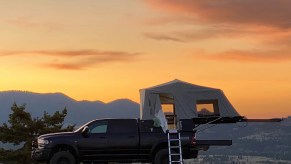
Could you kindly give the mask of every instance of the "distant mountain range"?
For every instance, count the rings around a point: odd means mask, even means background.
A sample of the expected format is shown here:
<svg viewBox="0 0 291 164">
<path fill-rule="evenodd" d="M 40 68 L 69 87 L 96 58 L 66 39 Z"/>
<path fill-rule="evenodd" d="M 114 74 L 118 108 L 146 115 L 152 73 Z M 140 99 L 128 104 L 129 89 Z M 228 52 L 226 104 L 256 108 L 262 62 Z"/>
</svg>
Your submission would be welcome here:
<svg viewBox="0 0 291 164">
<path fill-rule="evenodd" d="M 43 94 L 30 92 L 16 91 L 5 91 L 0 93 L 0 124 L 7 122 L 9 114 L 11 113 L 11 105 L 15 102 L 19 105 L 26 104 L 26 110 L 34 117 L 42 116 L 45 110 L 50 114 L 54 113 L 55 111 L 62 110 L 66 107 L 68 111 L 68 114 L 65 120 L 65 124 L 76 124 L 79 126 L 93 119 L 104 118 L 139 118 L 139 104 L 130 100 L 126 99 L 121 99 L 106 103 L 99 101 L 77 101 L 61 93 L 47 93 Z"/>
</svg>

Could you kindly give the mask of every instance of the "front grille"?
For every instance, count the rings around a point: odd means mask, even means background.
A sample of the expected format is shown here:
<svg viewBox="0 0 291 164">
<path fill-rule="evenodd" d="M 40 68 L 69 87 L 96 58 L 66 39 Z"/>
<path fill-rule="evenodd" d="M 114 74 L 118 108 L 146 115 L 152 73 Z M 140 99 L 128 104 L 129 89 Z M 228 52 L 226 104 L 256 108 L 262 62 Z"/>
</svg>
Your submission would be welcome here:
<svg viewBox="0 0 291 164">
<path fill-rule="evenodd" d="M 32 143 L 32 148 L 38 148 L 38 145 L 37 140 L 33 140 Z"/>
</svg>

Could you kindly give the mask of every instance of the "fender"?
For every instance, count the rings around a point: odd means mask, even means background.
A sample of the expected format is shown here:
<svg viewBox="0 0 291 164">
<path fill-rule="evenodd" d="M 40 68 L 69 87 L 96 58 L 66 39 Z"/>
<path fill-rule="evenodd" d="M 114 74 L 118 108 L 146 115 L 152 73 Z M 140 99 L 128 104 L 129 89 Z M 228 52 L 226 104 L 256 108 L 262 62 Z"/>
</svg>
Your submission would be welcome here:
<svg viewBox="0 0 291 164">
<path fill-rule="evenodd" d="M 153 144 L 150 154 L 152 155 L 150 156 L 154 156 L 154 153 L 156 153 L 156 150 L 164 148 L 168 148 L 168 141 L 166 140 L 161 140 L 157 141 L 157 142 Z"/>
<path fill-rule="evenodd" d="M 52 148 L 52 149 L 58 146 L 59 145 L 65 145 L 69 147 L 73 148 L 73 149 L 75 152 L 77 157 L 79 157 L 79 151 L 75 142 L 71 140 L 61 139 L 56 141 L 55 141 L 51 143 L 50 148 Z"/>
</svg>

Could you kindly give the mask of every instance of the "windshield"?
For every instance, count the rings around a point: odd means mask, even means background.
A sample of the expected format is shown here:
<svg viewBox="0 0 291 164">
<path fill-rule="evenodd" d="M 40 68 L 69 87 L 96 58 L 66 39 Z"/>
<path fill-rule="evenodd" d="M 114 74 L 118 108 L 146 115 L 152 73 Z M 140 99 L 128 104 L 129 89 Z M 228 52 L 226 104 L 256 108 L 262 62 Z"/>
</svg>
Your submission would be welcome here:
<svg viewBox="0 0 291 164">
<path fill-rule="evenodd" d="M 84 128 L 84 127 L 88 125 L 94 121 L 96 120 L 91 120 L 93 121 L 90 121 L 80 127 L 73 132 L 77 132 Z"/>
</svg>

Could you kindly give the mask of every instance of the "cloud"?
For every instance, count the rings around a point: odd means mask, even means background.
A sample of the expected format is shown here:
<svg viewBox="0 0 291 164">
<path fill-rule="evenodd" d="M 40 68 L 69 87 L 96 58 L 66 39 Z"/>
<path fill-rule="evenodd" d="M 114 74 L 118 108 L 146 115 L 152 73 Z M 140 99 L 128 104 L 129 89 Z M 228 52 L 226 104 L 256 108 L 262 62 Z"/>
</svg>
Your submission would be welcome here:
<svg viewBox="0 0 291 164">
<path fill-rule="evenodd" d="M 182 17 L 186 15 L 193 18 L 201 23 L 230 24 L 246 25 L 248 26 L 253 25 L 258 26 L 267 26 L 277 28 L 291 28 L 291 12 L 290 8 L 291 4 L 291 1 L 287 0 L 221 0 L 217 1 L 209 0 L 144 0 L 154 8 L 178 14 Z"/>
<path fill-rule="evenodd" d="M 171 34 L 166 34 L 156 33 L 152 33 L 146 32 L 148 33 L 143 33 L 143 37 L 144 36 L 151 39 L 158 40 L 165 40 L 177 42 L 185 42 L 185 40 L 181 38 L 178 37 L 180 36 L 171 36 Z"/>
<path fill-rule="evenodd" d="M 21 28 L 26 29 L 41 29 L 47 31 L 52 31 L 60 28 L 61 27 L 59 23 L 55 22 L 50 22 L 43 20 L 33 20 L 32 18 L 24 17 L 16 17 L 16 18 L 4 20 L 5 23 Z"/>
<path fill-rule="evenodd" d="M 93 49 L 83 49 L 79 50 L 43 50 L 23 51 L 0 51 L 0 56 L 20 55 L 30 55 L 49 56 L 68 57 L 76 57 L 93 56 L 101 58 L 116 58 L 114 57 L 121 58 L 126 58 L 130 56 L 135 56 L 139 54 L 140 53 L 131 53 L 119 51 L 100 51 Z"/>
<path fill-rule="evenodd" d="M 288 48 L 290 48 L 291 46 L 291 30 L 290 32 L 286 32 L 286 33 L 283 32 L 279 34 L 275 35 L 272 37 L 266 37 L 262 42 L 269 47 L 278 47 L 283 49 Z"/>
<path fill-rule="evenodd" d="M 39 57 L 53 57 L 53 61 L 52 59 L 51 62 L 45 62 L 45 64 L 39 64 L 43 67 L 46 67 L 64 70 L 81 70 L 90 67 L 107 63 L 119 62 L 123 62 L 123 63 L 132 61 L 136 59 L 140 54 L 141 53 L 132 53 L 120 51 L 100 51 L 92 49 L 83 49 L 81 50 L 64 50 L 62 51 L 58 50 L 52 51 L 54 50 L 45 50 L 41 51 L 37 50 L 33 51 L 4 51 L 0 52 L 0 57 L 9 56 L 34 57 L 38 56 Z"/>
<path fill-rule="evenodd" d="M 157 32 L 158 28 L 153 32 L 146 32 L 145 37 L 157 40 L 168 40 L 180 42 L 187 42 L 198 41 L 206 39 L 213 39 L 221 44 L 221 39 L 233 39 L 242 50 L 233 49 L 232 45 L 226 45 L 216 53 L 203 52 L 192 56 L 194 59 L 201 60 L 231 61 L 246 62 L 269 63 L 276 63 L 280 62 L 291 61 L 291 43 L 290 39 L 291 33 L 291 12 L 290 8 L 291 4 L 291 0 L 143 0 L 154 9 L 166 13 L 166 15 L 153 20 L 148 24 L 153 26 L 160 25 L 164 27 L 162 31 Z M 243 44 L 246 47 L 252 47 L 254 48 L 244 49 Z M 204 48 L 193 45 L 196 48 Z"/>
<path fill-rule="evenodd" d="M 83 70 L 85 66 L 80 64 L 76 64 L 62 63 L 49 63 L 47 64 L 42 64 L 43 67 L 54 68 L 54 69 L 65 70 Z"/>
<path fill-rule="evenodd" d="M 196 29 L 180 31 L 172 32 L 144 32 L 143 35 L 144 36 L 148 38 L 156 40 L 161 40 L 159 41 L 165 40 L 177 42 L 182 42 L 199 41 L 204 39 L 225 38 L 241 37 L 249 35 L 253 35 L 265 34 L 271 31 L 260 29 L 260 33 L 258 33 L 258 29 L 238 29 L 230 27 L 218 27 L 214 26 L 212 27 L 206 27 L 202 29 Z"/>
<path fill-rule="evenodd" d="M 226 51 L 221 53 L 215 54 L 209 54 L 203 53 L 196 55 L 191 56 L 195 59 L 202 60 L 207 60 L 224 61 L 228 61 L 247 62 L 266 63 L 274 63 L 291 61 L 291 50 L 264 50 L 266 51 L 260 50 L 233 50 L 229 51 Z"/>
</svg>

